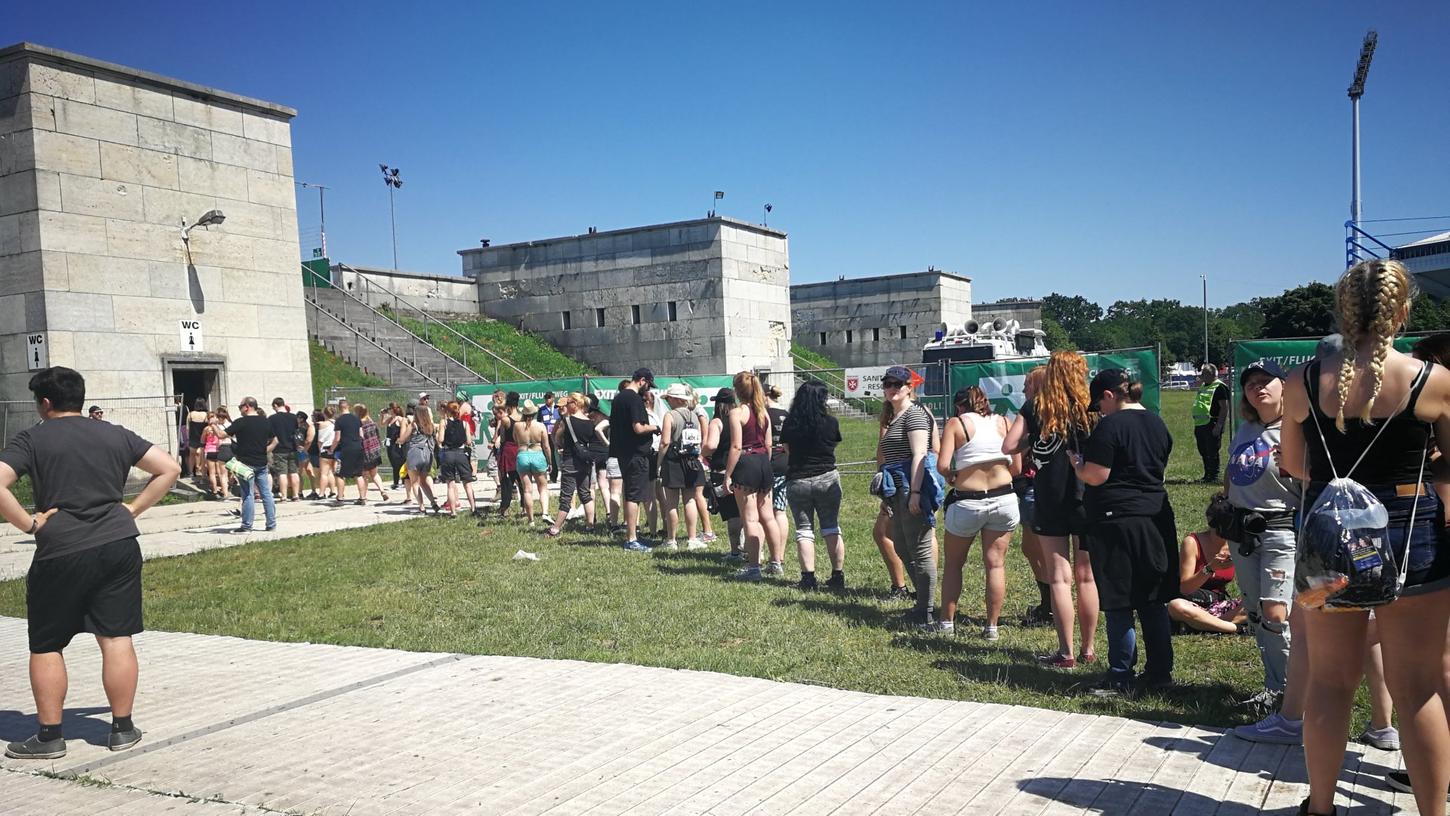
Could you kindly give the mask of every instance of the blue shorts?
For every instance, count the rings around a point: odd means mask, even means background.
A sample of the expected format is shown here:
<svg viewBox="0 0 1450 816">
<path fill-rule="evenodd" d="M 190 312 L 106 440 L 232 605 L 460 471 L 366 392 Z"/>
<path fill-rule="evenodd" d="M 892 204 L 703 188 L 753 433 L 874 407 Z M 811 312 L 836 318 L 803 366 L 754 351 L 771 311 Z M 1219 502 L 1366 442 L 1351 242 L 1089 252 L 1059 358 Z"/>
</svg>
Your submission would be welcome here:
<svg viewBox="0 0 1450 816">
<path fill-rule="evenodd" d="M 516 463 L 517 473 L 521 475 L 533 475 L 544 474 L 548 472 L 548 463 L 542 451 L 534 451 L 520 451 L 517 456 Z"/>
<path fill-rule="evenodd" d="M 1397 496 L 1394 486 L 1365 485 L 1387 509 L 1389 518 L 1387 531 L 1388 543 L 1397 559 L 1404 559 L 1408 539 L 1409 561 L 1402 597 L 1423 594 L 1450 587 L 1450 539 L 1444 526 L 1444 509 L 1436 493 L 1426 483 L 1424 496 Z M 1306 507 L 1312 508 L 1326 485 L 1312 482 L 1306 494 Z M 1412 511 L 1414 516 L 1413 530 L 1410 526 Z"/>
<path fill-rule="evenodd" d="M 1025 529 L 1032 529 L 1035 515 L 1035 487 L 1029 483 L 1025 490 L 1018 494 L 1018 506 L 1020 525 Z"/>
</svg>

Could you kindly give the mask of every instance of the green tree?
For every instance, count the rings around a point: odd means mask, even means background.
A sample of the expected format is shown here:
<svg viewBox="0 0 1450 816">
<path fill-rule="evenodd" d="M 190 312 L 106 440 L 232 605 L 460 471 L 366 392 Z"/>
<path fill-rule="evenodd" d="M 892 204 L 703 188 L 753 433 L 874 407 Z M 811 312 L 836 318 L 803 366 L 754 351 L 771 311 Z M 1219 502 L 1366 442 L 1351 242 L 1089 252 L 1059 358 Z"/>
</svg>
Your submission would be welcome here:
<svg viewBox="0 0 1450 816">
<path fill-rule="evenodd" d="M 1066 330 L 1055 320 L 1049 317 L 1043 317 L 1042 328 L 1045 334 L 1044 343 L 1050 351 L 1063 349 L 1076 351 L 1077 347 Z"/>
<path fill-rule="evenodd" d="M 1043 320 L 1050 319 L 1057 323 L 1068 335 L 1076 340 L 1078 334 L 1103 318 L 1103 309 L 1097 304 L 1079 295 L 1068 296 L 1053 292 L 1043 299 Z"/>
<path fill-rule="evenodd" d="M 1332 287 L 1322 282 L 1313 282 L 1287 291 L 1276 297 L 1264 298 L 1261 336 L 1271 338 L 1304 337 L 1318 337 L 1334 332 L 1334 293 Z"/>
<path fill-rule="evenodd" d="M 1450 330 L 1450 301 L 1438 301 L 1429 295 L 1421 293 L 1413 302 L 1407 328 L 1411 332 L 1434 332 Z"/>
</svg>

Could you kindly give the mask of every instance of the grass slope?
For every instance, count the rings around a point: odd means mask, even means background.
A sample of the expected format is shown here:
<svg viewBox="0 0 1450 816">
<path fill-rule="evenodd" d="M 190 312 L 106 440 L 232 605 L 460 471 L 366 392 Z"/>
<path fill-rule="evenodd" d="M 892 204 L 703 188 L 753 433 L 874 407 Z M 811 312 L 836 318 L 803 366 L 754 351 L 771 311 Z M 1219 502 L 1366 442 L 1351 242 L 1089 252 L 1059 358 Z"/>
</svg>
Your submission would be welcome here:
<svg viewBox="0 0 1450 816">
<path fill-rule="evenodd" d="M 467 521 L 426 519 L 148 561 L 145 584 L 147 621 L 154 628 L 275 640 L 323 642 L 429 651 L 567 658 L 708 670 L 873 692 L 1010 703 L 1178 722 L 1229 725 L 1246 719 L 1232 704 L 1257 690 L 1263 674 L 1252 638 L 1195 636 L 1175 637 L 1179 690 L 1132 700 L 1100 700 L 1077 693 L 1103 666 L 1061 672 L 1041 667 L 1033 658 L 1056 647 L 1051 629 L 1012 626 L 1023 608 L 1037 599 L 1029 568 L 1015 544 L 1008 560 L 1009 593 L 1000 642 L 986 643 L 967 625 L 953 638 L 921 636 L 891 628 L 904 605 L 878 599 L 888 583 L 869 534 L 876 510 L 863 473 L 844 476 L 848 594 L 802 594 L 781 580 L 752 585 L 733 582 L 718 550 L 633 555 L 598 537 L 572 532 L 553 542 L 511 520 L 480 529 Z M 1169 486 L 1181 531 L 1198 529 L 1211 487 L 1184 482 L 1201 474 L 1188 422 L 1189 394 L 1164 394 L 1165 412 L 1176 441 Z M 871 459 L 876 432 L 870 421 L 848 421 L 839 457 L 844 462 Z M 981 561 L 972 553 L 960 615 L 979 618 L 983 612 Z M 0 583 L 0 613 L 24 614 L 24 583 Z M 540 554 L 538 563 L 511 561 L 517 548 Z M 795 555 L 788 555 L 787 579 L 796 577 Z M 1100 625 L 1096 652 L 1107 655 Z M 1362 723 L 1368 709 L 1361 699 L 1358 714 Z"/>
<path fill-rule="evenodd" d="M 442 321 L 464 336 L 528 373 L 533 378 L 543 379 L 601 373 L 565 354 L 543 339 L 499 321 L 480 318 Z M 428 340 L 446 353 L 461 361 L 467 356 L 467 364 L 491 381 L 507 381 L 520 379 L 516 371 L 468 346 L 452 334 L 435 330 L 428 331 Z M 411 331 L 420 336 L 424 334 L 423 322 L 404 317 L 399 321 Z"/>
<path fill-rule="evenodd" d="M 352 365 L 315 342 L 310 342 L 310 359 L 314 405 L 322 405 L 326 400 L 328 389 L 334 387 L 376 387 L 389 385 L 386 381 L 370 374 Z"/>
<path fill-rule="evenodd" d="M 842 366 L 823 354 L 792 340 L 791 352 L 797 366 L 818 369 L 841 369 Z"/>
</svg>

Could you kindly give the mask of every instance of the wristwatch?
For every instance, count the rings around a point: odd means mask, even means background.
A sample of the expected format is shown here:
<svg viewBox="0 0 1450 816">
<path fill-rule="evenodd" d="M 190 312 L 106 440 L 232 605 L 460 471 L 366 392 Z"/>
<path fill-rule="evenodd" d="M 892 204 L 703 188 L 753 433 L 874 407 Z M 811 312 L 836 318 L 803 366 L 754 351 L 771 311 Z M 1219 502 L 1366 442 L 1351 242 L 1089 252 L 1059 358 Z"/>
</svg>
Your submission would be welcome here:
<svg viewBox="0 0 1450 816">
<path fill-rule="evenodd" d="M 32 524 L 26 534 L 34 534 L 38 529 L 38 520 L 36 516 L 32 516 Z"/>
<path fill-rule="evenodd" d="M 1205 577 L 1210 578 L 1214 577 L 1215 572 L 1210 565 L 1205 565 L 1203 569 L 1200 572 L 1201 575 Z"/>
</svg>

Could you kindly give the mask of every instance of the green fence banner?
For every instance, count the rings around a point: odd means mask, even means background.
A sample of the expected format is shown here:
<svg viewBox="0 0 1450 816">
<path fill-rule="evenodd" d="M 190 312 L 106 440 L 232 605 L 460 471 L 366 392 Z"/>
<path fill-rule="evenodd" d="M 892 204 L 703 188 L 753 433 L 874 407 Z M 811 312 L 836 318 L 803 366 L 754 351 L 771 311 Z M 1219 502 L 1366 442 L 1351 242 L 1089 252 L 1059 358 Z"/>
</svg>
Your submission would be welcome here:
<svg viewBox="0 0 1450 816">
<path fill-rule="evenodd" d="M 976 385 L 982 388 L 995 412 L 1014 417 L 1024 402 L 1023 385 L 1027 372 L 1046 364 L 1042 358 L 984 363 L 956 364 L 951 366 L 950 389 L 953 393 L 961 388 Z M 1143 386 L 1143 406 L 1157 413 L 1161 406 L 1160 371 L 1156 349 L 1147 348 L 1085 353 L 1090 378 L 1103 369 L 1120 368 L 1128 370 Z"/>
</svg>

